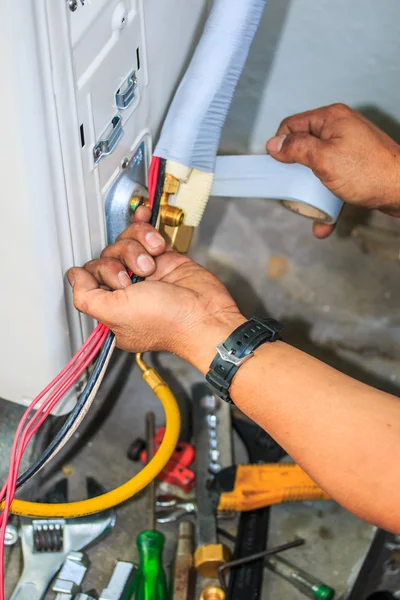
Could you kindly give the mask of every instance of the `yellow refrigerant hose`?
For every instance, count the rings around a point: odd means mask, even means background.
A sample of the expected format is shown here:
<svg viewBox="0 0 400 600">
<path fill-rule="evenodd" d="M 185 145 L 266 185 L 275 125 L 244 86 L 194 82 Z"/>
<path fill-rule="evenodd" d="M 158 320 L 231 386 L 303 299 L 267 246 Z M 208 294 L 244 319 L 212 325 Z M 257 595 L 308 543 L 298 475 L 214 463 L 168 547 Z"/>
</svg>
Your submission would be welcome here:
<svg viewBox="0 0 400 600">
<path fill-rule="evenodd" d="M 166 428 L 164 438 L 158 451 L 148 464 L 133 478 L 118 488 L 94 498 L 70 503 L 48 504 L 18 500 L 14 500 L 11 506 L 10 512 L 17 515 L 38 518 L 72 518 L 84 516 L 105 510 L 120 504 L 133 496 L 149 484 L 162 470 L 168 462 L 177 444 L 180 431 L 180 414 L 177 402 L 170 389 L 154 369 L 149 367 L 144 361 L 139 353 L 136 357 L 136 361 L 143 374 L 143 378 L 152 389 L 162 404 L 166 415 Z"/>
</svg>

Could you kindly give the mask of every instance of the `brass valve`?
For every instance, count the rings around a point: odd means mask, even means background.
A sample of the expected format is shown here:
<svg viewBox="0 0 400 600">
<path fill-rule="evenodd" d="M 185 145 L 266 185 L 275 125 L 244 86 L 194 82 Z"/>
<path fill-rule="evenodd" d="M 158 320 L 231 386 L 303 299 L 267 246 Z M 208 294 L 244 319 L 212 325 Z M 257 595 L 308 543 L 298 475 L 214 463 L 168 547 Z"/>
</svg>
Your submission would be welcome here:
<svg viewBox="0 0 400 600">
<path fill-rule="evenodd" d="M 177 193 L 180 184 L 178 179 L 167 173 L 165 176 L 163 192 L 160 199 L 160 221 L 159 230 L 170 246 L 179 252 L 184 253 L 189 250 L 193 235 L 194 228 L 183 224 L 185 215 L 184 211 L 178 207 L 169 204 L 169 196 Z M 140 205 L 149 206 L 149 199 L 135 195 L 130 198 L 129 207 L 133 214 Z"/>
</svg>

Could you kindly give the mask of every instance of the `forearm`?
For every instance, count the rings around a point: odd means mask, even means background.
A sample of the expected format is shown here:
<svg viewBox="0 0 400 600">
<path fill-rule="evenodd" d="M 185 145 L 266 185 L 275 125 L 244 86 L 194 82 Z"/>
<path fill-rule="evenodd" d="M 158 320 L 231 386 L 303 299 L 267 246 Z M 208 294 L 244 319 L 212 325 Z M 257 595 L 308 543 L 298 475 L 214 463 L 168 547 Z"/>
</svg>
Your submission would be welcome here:
<svg viewBox="0 0 400 600">
<path fill-rule="evenodd" d="M 397 515 L 400 496 L 398 481 L 400 458 L 400 400 L 363 384 L 346 376 L 315 359 L 282 342 L 262 345 L 252 359 L 243 364 L 234 379 L 231 388 L 232 399 L 240 409 L 271 434 L 323 489 L 344 506 L 362 518 L 388 529 L 400 532 L 400 519 Z M 234 316 L 230 331 L 228 322 L 204 328 L 203 334 L 196 340 L 188 358 L 205 375 L 217 345 L 244 320 Z"/>
</svg>

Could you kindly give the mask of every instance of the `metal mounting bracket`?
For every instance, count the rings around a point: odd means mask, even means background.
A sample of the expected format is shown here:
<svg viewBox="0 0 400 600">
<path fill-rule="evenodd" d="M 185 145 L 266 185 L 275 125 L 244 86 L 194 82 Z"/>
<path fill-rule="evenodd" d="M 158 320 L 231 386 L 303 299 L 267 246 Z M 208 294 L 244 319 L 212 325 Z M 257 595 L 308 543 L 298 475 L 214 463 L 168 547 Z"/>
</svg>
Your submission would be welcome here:
<svg viewBox="0 0 400 600">
<path fill-rule="evenodd" d="M 107 240 L 109 244 L 113 243 L 121 232 L 128 227 L 131 222 L 130 200 L 133 196 L 148 197 L 146 185 L 146 174 L 145 145 L 143 141 L 136 151 L 128 164 L 111 188 L 107 195 L 105 205 L 105 211 L 107 234 Z"/>
</svg>

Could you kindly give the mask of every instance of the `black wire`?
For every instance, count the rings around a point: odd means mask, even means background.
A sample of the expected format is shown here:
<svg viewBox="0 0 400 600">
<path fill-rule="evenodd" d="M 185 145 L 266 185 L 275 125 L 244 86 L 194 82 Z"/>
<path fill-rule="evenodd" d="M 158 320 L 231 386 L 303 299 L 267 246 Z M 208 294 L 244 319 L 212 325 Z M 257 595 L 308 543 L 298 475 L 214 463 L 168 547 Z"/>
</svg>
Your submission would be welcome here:
<svg viewBox="0 0 400 600">
<path fill-rule="evenodd" d="M 156 227 L 159 212 L 160 208 L 161 198 L 163 192 L 165 176 L 166 160 L 161 158 L 160 161 L 158 173 L 155 193 L 152 210 L 152 214 L 151 218 L 150 223 L 153 227 Z"/>
<path fill-rule="evenodd" d="M 60 446 L 68 432 L 78 418 L 84 408 L 89 397 L 95 385 L 106 360 L 109 350 L 114 339 L 114 334 L 109 332 L 88 382 L 85 388 L 79 398 L 77 403 L 60 429 L 52 441 L 33 465 L 32 465 L 22 474 L 18 478 L 16 484 L 17 490 L 33 477 L 43 466 L 51 456 L 56 449 Z M 157 222 L 160 206 L 161 196 L 163 192 L 166 160 L 160 158 L 160 162 L 152 213 L 150 224 L 155 226 Z M 132 284 L 142 281 L 144 279 L 136 275 L 132 275 Z"/>
</svg>

